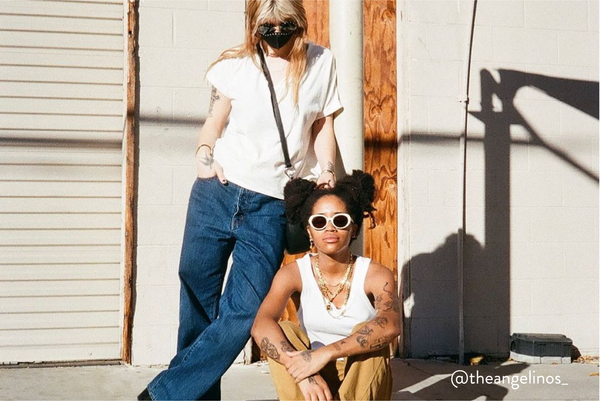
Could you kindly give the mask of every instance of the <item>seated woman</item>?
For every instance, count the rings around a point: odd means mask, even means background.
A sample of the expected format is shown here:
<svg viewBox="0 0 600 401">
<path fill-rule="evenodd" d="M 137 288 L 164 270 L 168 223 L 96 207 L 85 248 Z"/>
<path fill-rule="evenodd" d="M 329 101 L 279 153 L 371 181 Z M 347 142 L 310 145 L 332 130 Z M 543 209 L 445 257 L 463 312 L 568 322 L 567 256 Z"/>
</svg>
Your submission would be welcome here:
<svg viewBox="0 0 600 401">
<path fill-rule="evenodd" d="M 276 275 L 270 290 L 259 310 L 251 333 L 264 353 L 268 356 L 273 379 L 279 398 L 283 400 L 382 400 L 391 398 L 392 379 L 389 361 L 389 342 L 400 334 L 400 308 L 393 274 L 389 269 L 366 258 L 352 254 L 349 247 L 359 232 L 365 217 L 370 217 L 373 223 L 374 180 L 371 175 L 355 170 L 352 175 L 339 180 L 333 188 L 300 179 L 290 181 L 285 188 L 286 214 L 291 221 L 301 221 L 307 228 L 308 234 L 317 251 L 282 267 Z M 290 296 L 298 309 L 300 327 L 290 322 L 279 322 Z"/>
</svg>

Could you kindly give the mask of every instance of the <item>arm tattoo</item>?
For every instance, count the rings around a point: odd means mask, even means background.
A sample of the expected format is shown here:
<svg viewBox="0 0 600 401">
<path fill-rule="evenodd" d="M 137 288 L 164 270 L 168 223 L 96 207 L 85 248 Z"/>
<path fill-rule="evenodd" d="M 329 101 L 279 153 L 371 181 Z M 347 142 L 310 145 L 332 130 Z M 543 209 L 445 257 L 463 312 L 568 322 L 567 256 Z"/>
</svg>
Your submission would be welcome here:
<svg viewBox="0 0 600 401">
<path fill-rule="evenodd" d="M 280 342 L 281 346 L 281 350 L 284 352 L 293 352 L 296 350 L 290 346 L 287 341 L 282 341 Z"/>
<path fill-rule="evenodd" d="M 383 328 L 387 325 L 388 321 L 389 320 L 385 317 L 377 317 L 373 319 L 373 323 L 378 326 L 378 327 Z"/>
<path fill-rule="evenodd" d="M 274 344 L 271 343 L 267 337 L 265 337 L 261 342 L 260 347 L 261 351 L 262 351 L 270 358 L 276 361 L 279 361 L 280 357 L 280 356 Z"/>
<path fill-rule="evenodd" d="M 361 347 L 361 348 L 365 348 L 367 346 L 368 342 L 368 341 L 367 337 L 362 336 L 358 336 L 356 340 L 357 342 Z"/>
<path fill-rule="evenodd" d="M 367 325 L 366 325 L 358 331 L 356 332 L 359 334 L 360 334 L 364 335 L 369 336 L 372 334 L 373 330 Z"/>
<path fill-rule="evenodd" d="M 220 99 L 220 97 L 218 94 L 217 89 L 213 86 L 212 85 L 211 93 L 211 97 L 208 114 L 209 117 L 212 117 L 212 112 L 214 107 L 214 103 Z"/>
<path fill-rule="evenodd" d="M 334 343 L 333 346 L 335 350 L 340 351 L 341 349 L 340 345 L 339 345 L 336 343 Z"/>
<path fill-rule="evenodd" d="M 385 312 L 392 311 L 398 313 L 400 310 L 395 294 L 390 290 L 386 289 L 390 282 L 386 282 L 382 290 L 388 295 L 389 298 L 390 299 L 384 302 L 382 294 L 378 295 L 375 300 L 375 309 L 381 309 Z"/>
<path fill-rule="evenodd" d="M 369 340 L 369 338 L 373 332 L 373 328 L 372 330 L 368 325 L 366 325 L 356 332 L 358 333 L 356 334 L 360 334 L 356 339 L 357 343 L 359 344 L 361 348 L 366 348 L 368 344 Z"/>
<path fill-rule="evenodd" d="M 205 156 L 201 156 L 199 160 L 202 164 L 210 168 L 211 168 L 213 162 L 213 158 L 209 155 L 203 155 Z"/>
<path fill-rule="evenodd" d="M 312 358 L 311 351 L 303 351 L 300 355 L 305 362 L 311 362 Z"/>
<path fill-rule="evenodd" d="M 334 171 L 335 166 L 334 165 L 331 161 L 328 161 L 327 164 L 326 170 L 329 170 Z"/>
<path fill-rule="evenodd" d="M 384 336 L 377 339 L 371 344 L 370 349 L 374 350 L 379 349 L 381 349 L 388 345 L 389 341 L 390 343 L 390 338 Z"/>
</svg>

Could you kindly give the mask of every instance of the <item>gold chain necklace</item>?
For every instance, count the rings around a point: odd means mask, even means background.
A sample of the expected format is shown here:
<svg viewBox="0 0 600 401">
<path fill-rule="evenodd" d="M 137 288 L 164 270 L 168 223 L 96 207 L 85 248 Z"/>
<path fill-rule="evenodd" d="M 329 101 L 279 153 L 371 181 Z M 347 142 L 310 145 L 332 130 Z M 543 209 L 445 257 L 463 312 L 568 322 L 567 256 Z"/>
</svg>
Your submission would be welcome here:
<svg viewBox="0 0 600 401">
<path fill-rule="evenodd" d="M 351 288 L 351 281 L 348 281 L 352 275 L 354 264 L 354 256 L 350 253 L 350 260 L 344 278 L 335 286 L 327 283 L 323 277 L 319 265 L 318 253 L 315 260 L 315 270 L 318 280 L 319 287 L 322 294 L 327 312 L 334 318 L 340 318 L 344 316 Z M 332 314 L 332 306 L 335 306 L 333 301 L 345 287 L 347 290 L 343 305 L 338 309 L 338 314 L 336 315 Z M 332 287 L 337 287 L 334 293 L 327 287 L 328 285 Z"/>
</svg>

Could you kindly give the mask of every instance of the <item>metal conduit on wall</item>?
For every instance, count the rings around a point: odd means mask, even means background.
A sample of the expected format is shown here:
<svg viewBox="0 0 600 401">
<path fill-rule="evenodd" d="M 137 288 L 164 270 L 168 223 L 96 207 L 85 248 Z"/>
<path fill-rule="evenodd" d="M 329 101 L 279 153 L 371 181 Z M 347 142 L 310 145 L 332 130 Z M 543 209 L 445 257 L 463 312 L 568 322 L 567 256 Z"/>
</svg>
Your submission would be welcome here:
<svg viewBox="0 0 600 401">
<path fill-rule="evenodd" d="M 329 19 L 331 48 L 335 55 L 336 60 L 338 87 L 344 108 L 344 112 L 336 118 L 335 123 L 336 136 L 339 152 L 336 168 L 336 174 L 341 177 L 345 173 L 349 173 L 354 169 L 363 169 L 364 163 L 363 103 L 363 5 L 361 0 L 330 0 L 330 12 Z M 362 254 L 363 244 L 363 238 L 361 234 L 353 244 L 353 252 Z"/>
</svg>

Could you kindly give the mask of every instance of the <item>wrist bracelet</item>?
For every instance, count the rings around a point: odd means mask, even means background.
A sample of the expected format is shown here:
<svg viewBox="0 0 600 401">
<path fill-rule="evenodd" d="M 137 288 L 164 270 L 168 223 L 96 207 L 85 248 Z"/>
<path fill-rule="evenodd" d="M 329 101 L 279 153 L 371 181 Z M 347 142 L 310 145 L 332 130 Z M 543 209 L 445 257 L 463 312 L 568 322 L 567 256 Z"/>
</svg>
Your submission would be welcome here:
<svg viewBox="0 0 600 401">
<path fill-rule="evenodd" d="M 212 158 L 213 154 L 213 150 L 211 146 L 203 143 L 204 144 L 201 144 L 196 148 L 195 155 L 196 156 L 199 150 L 203 147 L 208 147 L 209 149 L 209 154 Z"/>
<path fill-rule="evenodd" d="M 329 169 L 326 169 L 322 171 L 320 175 L 321 175 L 327 172 L 331 173 L 334 177 L 335 176 L 335 172 Z"/>
</svg>

